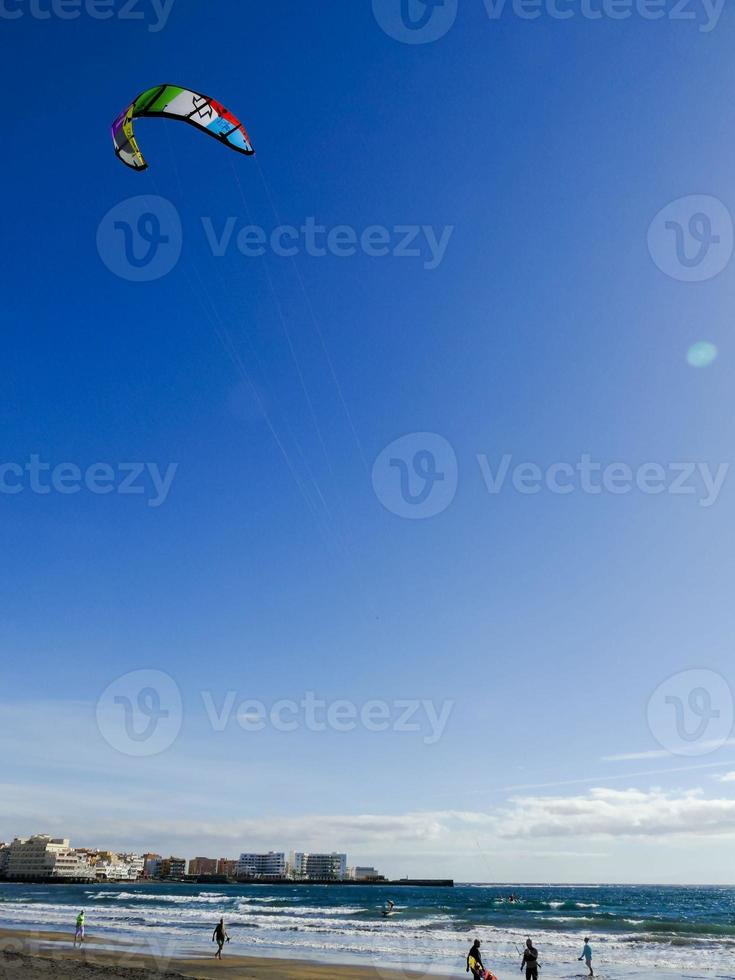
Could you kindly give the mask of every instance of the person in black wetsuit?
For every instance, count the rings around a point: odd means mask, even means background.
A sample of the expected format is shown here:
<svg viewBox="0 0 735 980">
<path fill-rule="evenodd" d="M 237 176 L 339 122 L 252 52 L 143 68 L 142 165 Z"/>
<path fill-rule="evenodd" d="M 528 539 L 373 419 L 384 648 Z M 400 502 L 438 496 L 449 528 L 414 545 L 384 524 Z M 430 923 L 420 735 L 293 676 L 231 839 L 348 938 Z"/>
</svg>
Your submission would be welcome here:
<svg viewBox="0 0 735 980">
<path fill-rule="evenodd" d="M 538 980 L 538 951 L 533 945 L 531 938 L 526 941 L 526 948 L 524 952 L 521 967 L 521 973 L 525 968 L 526 976 L 526 980 Z"/>
<path fill-rule="evenodd" d="M 467 967 L 466 972 L 471 972 L 470 961 L 471 956 L 475 960 L 477 965 L 476 970 L 479 968 L 480 973 L 473 971 L 475 977 L 481 976 L 482 972 L 484 972 L 484 965 L 482 961 L 480 950 L 480 939 L 475 939 L 467 957 Z"/>
</svg>

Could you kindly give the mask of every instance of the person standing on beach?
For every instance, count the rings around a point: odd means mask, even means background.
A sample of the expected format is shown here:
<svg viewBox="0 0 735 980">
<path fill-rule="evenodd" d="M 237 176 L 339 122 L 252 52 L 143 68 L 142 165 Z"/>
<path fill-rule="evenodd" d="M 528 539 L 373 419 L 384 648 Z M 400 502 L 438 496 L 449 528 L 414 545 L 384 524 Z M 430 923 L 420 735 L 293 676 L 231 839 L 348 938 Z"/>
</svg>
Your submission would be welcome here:
<svg viewBox="0 0 735 980">
<path fill-rule="evenodd" d="M 85 914 L 83 910 L 81 910 L 76 919 L 76 927 L 73 948 L 76 948 L 78 941 L 80 946 L 80 948 L 84 940 L 84 932 Z"/>
<path fill-rule="evenodd" d="M 218 949 L 214 957 L 221 960 L 222 956 L 222 950 L 225 943 L 231 941 L 225 929 L 223 917 L 221 918 L 214 930 L 212 938 L 213 942 L 217 941 Z"/>
<path fill-rule="evenodd" d="M 480 950 L 480 939 L 475 939 L 467 957 L 467 963 L 466 972 L 472 972 L 473 976 L 479 980 L 483 975 L 485 971 L 484 965 L 482 961 Z"/>
<path fill-rule="evenodd" d="M 526 948 L 524 951 L 520 969 L 521 973 L 525 968 L 526 976 L 526 980 L 538 980 L 538 952 L 529 937 L 526 943 Z"/>
<path fill-rule="evenodd" d="M 583 959 L 588 967 L 590 977 L 594 977 L 594 972 L 592 966 L 592 950 L 589 944 L 589 937 L 585 937 L 583 952 L 579 959 L 580 963 Z"/>
</svg>

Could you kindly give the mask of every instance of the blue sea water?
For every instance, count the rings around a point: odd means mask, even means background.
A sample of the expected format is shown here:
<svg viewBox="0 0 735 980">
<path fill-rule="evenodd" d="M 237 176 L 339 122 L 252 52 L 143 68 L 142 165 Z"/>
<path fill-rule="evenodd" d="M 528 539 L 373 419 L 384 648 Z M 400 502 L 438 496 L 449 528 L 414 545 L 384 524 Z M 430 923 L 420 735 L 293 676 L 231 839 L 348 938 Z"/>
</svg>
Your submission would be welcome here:
<svg viewBox="0 0 735 980">
<path fill-rule="evenodd" d="M 482 939 L 485 964 L 502 978 L 519 975 L 519 950 L 530 935 L 539 950 L 543 979 L 577 977 L 585 972 L 577 961 L 585 936 L 590 935 L 599 977 L 648 977 L 661 972 L 680 977 L 733 977 L 735 973 L 735 888 L 703 887 L 512 885 L 459 885 L 452 889 L 341 886 L 213 886 L 166 884 L 61 886 L 31 886 L 0 883 L 0 926 L 44 930 L 71 930 L 78 910 L 85 909 L 88 932 L 111 942 L 126 940 L 162 956 L 199 952 L 209 954 L 212 929 L 222 915 L 232 938 L 231 952 L 403 968 L 425 974 L 450 973 L 465 977 L 465 957 L 473 937 Z M 379 910 L 389 896 L 397 903 L 397 914 L 385 919 Z M 515 905 L 506 900 L 512 891 L 520 897 Z"/>
</svg>

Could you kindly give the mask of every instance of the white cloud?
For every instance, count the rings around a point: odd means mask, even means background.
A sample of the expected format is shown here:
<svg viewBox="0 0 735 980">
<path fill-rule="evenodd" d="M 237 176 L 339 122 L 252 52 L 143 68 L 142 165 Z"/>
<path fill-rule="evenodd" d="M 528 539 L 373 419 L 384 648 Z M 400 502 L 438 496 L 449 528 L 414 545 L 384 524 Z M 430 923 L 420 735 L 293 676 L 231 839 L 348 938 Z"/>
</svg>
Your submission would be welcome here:
<svg viewBox="0 0 735 980">
<path fill-rule="evenodd" d="M 718 763 L 701 763 L 693 765 L 642 770 L 635 772 L 618 773 L 614 775 L 598 775 L 565 780 L 530 784 L 517 784 L 504 787 L 504 792 L 511 794 L 522 791 L 544 789 L 561 789 L 566 787 L 584 785 L 597 786 L 616 781 L 631 781 L 649 777 L 693 772 L 697 771 L 727 768 L 731 763 L 716 762 Z"/>
<path fill-rule="evenodd" d="M 39 792 L 26 793 L 26 818 L 15 832 L 19 835 L 49 830 L 48 820 L 43 817 L 44 807 L 56 812 L 52 822 L 54 831 L 71 837 L 77 842 L 123 847 L 147 848 L 150 840 L 167 842 L 167 846 L 197 847 L 204 841 L 233 852 L 247 848 L 275 848 L 302 847 L 307 849 L 386 848 L 392 851 L 416 852 L 439 841 L 449 844 L 453 840 L 450 830 L 454 814 L 421 812 L 395 815 L 372 814 L 272 816 L 244 819 L 177 817 L 177 806 L 158 805 L 156 815 L 148 817 L 139 815 L 146 810 L 141 798 L 115 806 L 116 816 L 110 816 L 110 809 L 103 800 L 96 812 L 89 804 L 67 809 L 63 816 L 57 815 L 63 799 L 61 791 Z M 17 807 L 24 788 L 6 784 L 0 786 L 0 791 L 7 800 L 15 802 L 8 811 L 16 821 L 20 816 Z M 478 814 L 473 816 L 487 823 L 488 817 Z"/>
<path fill-rule="evenodd" d="M 142 799 L 132 800 L 113 817 L 102 801 L 96 810 L 83 806 L 54 818 L 54 828 L 85 842 L 136 847 L 161 846 L 189 848 L 208 842 L 210 848 L 232 851 L 251 848 L 343 849 L 411 856 L 439 850 L 461 853 L 471 850 L 506 852 L 508 840 L 541 841 L 568 837 L 576 842 L 565 855 L 599 854 L 589 843 L 594 838 L 620 839 L 643 838 L 663 840 L 686 836 L 735 836 L 735 799 L 707 799 L 701 790 L 673 794 L 659 789 L 644 791 L 635 789 L 617 790 L 597 788 L 584 795 L 518 799 L 492 811 L 438 811 L 395 814 L 268 815 L 240 819 L 222 815 L 214 817 L 200 813 L 182 817 L 174 799 L 169 807 L 159 802 L 154 815 L 146 816 Z M 37 822 L 41 805 L 62 802 L 37 796 L 27 815 Z M 17 803 L 10 808 L 16 820 L 18 793 L 7 786 L 2 788 L 7 798 Z M 33 825 L 20 827 L 17 832 L 29 833 L 45 828 Z M 561 855 L 560 850 L 547 848 L 537 853 Z"/>
<path fill-rule="evenodd" d="M 731 783 L 735 782 L 735 772 L 729 772 L 722 775 L 714 777 L 718 782 L 725 783 Z"/>
<path fill-rule="evenodd" d="M 585 796 L 536 798 L 513 801 L 513 806 L 505 811 L 498 820 L 497 833 L 501 838 L 606 837 L 638 837 L 661 838 L 684 835 L 735 835 L 735 799 L 706 799 L 701 789 L 677 794 L 655 789 L 647 792 L 634 789 L 620 790 L 597 788 Z"/>
<path fill-rule="evenodd" d="M 700 741 L 693 745 L 691 752 L 675 754 L 666 749 L 662 748 L 636 752 L 615 754 L 603 756 L 601 761 L 609 762 L 624 761 L 634 761 L 665 758 L 700 757 L 708 752 L 717 750 L 721 748 L 735 746 L 735 739 L 728 739 L 724 743 L 720 740 Z"/>
</svg>

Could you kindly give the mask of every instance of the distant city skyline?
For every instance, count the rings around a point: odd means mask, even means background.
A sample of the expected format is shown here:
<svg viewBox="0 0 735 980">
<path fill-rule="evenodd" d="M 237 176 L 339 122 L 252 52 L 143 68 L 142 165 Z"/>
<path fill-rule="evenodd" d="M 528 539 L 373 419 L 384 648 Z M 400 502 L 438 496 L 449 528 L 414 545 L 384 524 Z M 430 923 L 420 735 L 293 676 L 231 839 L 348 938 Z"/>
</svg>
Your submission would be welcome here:
<svg viewBox="0 0 735 980">
<path fill-rule="evenodd" d="M 238 858 L 196 856 L 189 858 L 140 849 L 118 852 L 110 848 L 94 848 L 73 845 L 68 837 L 52 837 L 46 834 L 33 834 L 6 842 L 0 841 L 0 879 L 21 880 L 54 878 L 79 879 L 86 878 L 110 881 L 148 879 L 179 879 L 185 877 L 223 877 L 242 880 L 345 881 L 371 881 L 382 877 L 373 866 L 355 865 L 348 867 L 347 853 L 335 851 L 318 853 L 295 851 L 241 852 Z"/>
</svg>

